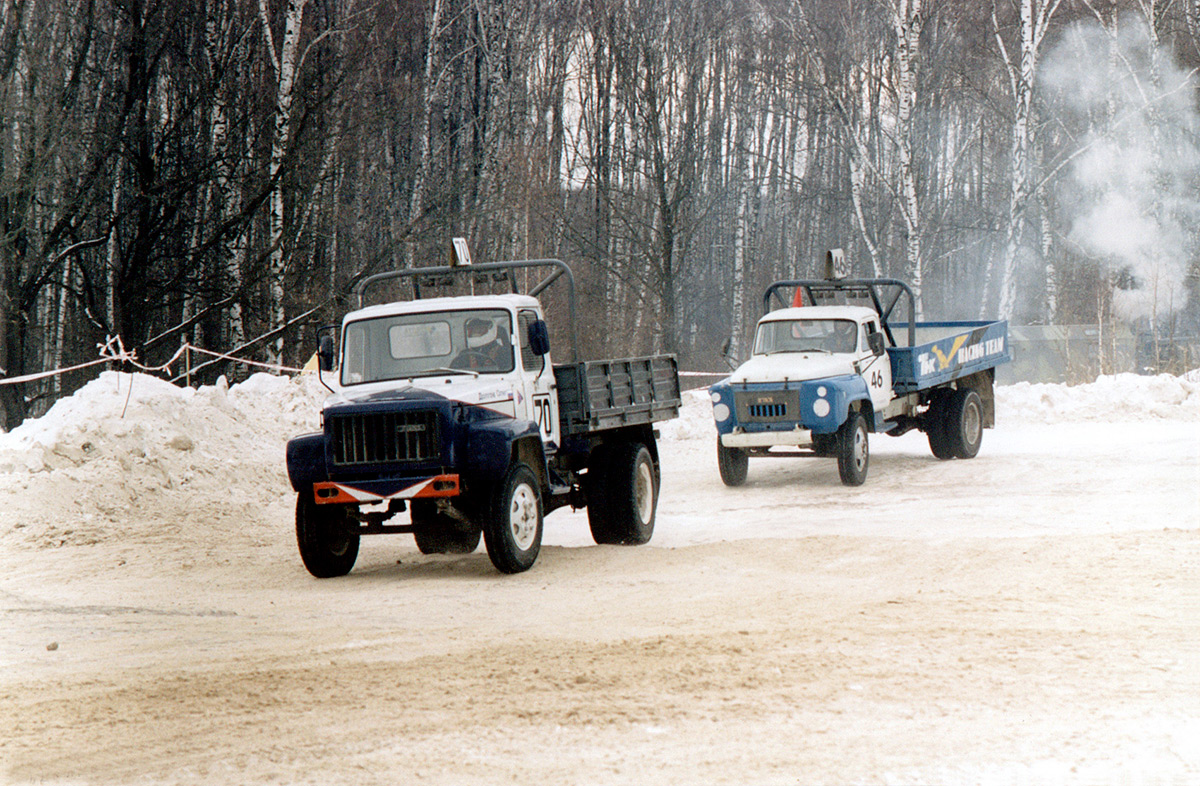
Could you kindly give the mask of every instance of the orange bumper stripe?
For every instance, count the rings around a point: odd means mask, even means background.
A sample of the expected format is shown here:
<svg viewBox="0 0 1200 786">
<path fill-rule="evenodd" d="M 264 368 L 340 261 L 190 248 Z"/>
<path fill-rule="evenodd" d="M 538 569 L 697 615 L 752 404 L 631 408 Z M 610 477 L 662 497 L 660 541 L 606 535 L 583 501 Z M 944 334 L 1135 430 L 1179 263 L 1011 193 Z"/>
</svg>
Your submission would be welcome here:
<svg viewBox="0 0 1200 786">
<path fill-rule="evenodd" d="M 458 474 L 447 474 L 432 477 L 387 495 L 383 495 L 357 488 L 351 485 L 332 482 L 320 482 L 313 485 L 315 503 L 320 504 L 351 504 L 374 503 L 399 499 L 428 498 L 440 498 L 457 496 L 461 492 Z"/>
</svg>

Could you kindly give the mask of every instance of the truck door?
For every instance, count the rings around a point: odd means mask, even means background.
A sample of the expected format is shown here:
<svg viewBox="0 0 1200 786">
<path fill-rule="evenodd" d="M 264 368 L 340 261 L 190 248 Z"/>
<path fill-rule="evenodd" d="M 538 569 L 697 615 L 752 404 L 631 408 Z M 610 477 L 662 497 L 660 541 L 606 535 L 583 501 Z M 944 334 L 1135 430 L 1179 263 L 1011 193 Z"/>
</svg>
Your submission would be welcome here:
<svg viewBox="0 0 1200 786">
<path fill-rule="evenodd" d="M 560 440 L 559 411 L 553 369 L 549 366 L 548 355 L 535 355 L 530 347 L 529 336 L 529 327 L 540 318 L 538 313 L 531 310 L 521 310 L 518 314 L 518 339 L 520 351 L 522 396 L 517 397 L 525 400 L 517 407 L 518 417 L 524 417 L 537 423 L 548 455 L 556 451 Z"/>
<path fill-rule="evenodd" d="M 881 413 L 893 397 L 892 376 L 890 358 L 886 351 L 880 355 L 875 355 L 869 344 L 869 335 L 873 332 L 878 333 L 880 329 L 877 320 L 871 319 L 861 324 L 859 332 L 859 366 L 863 377 L 867 384 L 875 411 Z"/>
</svg>

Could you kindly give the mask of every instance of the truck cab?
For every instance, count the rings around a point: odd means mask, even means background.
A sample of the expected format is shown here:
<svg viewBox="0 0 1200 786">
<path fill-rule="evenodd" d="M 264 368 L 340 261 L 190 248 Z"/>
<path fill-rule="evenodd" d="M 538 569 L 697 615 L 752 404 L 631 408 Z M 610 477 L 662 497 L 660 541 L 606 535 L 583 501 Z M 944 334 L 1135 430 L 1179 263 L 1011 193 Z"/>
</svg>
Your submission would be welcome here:
<svg viewBox="0 0 1200 786">
<path fill-rule="evenodd" d="M 781 309 L 764 316 L 756 326 L 752 357 L 729 378 L 732 383 L 768 383 L 787 378 L 798 382 L 829 378 L 836 379 L 858 376 L 866 381 L 870 399 L 876 412 L 884 410 L 892 398 L 891 369 L 886 356 L 878 313 L 870 309 L 854 306 L 819 306 Z"/>
<path fill-rule="evenodd" d="M 539 342 L 546 334 L 541 305 L 533 296 L 506 294 L 501 295 L 442 298 L 374 306 L 347 314 L 342 323 L 344 361 L 339 372 L 340 395 L 347 401 L 367 399 L 396 390 L 398 384 L 521 420 L 536 422 L 547 454 L 554 454 L 560 442 L 555 380 L 547 347 Z"/>
</svg>

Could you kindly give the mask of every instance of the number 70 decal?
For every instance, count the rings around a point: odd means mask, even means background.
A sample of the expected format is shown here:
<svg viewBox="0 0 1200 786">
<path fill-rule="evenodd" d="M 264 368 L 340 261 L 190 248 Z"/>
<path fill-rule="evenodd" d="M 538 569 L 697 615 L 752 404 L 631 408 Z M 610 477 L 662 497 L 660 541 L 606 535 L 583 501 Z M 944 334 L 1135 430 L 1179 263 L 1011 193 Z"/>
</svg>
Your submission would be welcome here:
<svg viewBox="0 0 1200 786">
<path fill-rule="evenodd" d="M 550 399 L 548 395 L 542 396 L 535 396 L 533 400 L 534 414 L 540 430 L 544 435 L 548 436 L 552 435 L 552 408 Z"/>
</svg>

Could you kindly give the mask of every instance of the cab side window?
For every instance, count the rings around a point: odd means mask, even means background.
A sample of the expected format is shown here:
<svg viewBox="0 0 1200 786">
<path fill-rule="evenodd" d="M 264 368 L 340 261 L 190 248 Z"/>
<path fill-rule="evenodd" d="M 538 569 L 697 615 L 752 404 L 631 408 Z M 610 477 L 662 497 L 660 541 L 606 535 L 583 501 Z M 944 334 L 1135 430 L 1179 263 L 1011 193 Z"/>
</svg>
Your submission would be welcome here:
<svg viewBox="0 0 1200 786">
<path fill-rule="evenodd" d="M 537 313 L 530 311 L 521 311 L 518 315 L 520 350 L 521 350 L 522 364 L 525 371 L 539 373 L 544 369 L 545 357 L 534 353 L 530 347 L 529 336 L 529 328 L 537 319 Z"/>
</svg>

